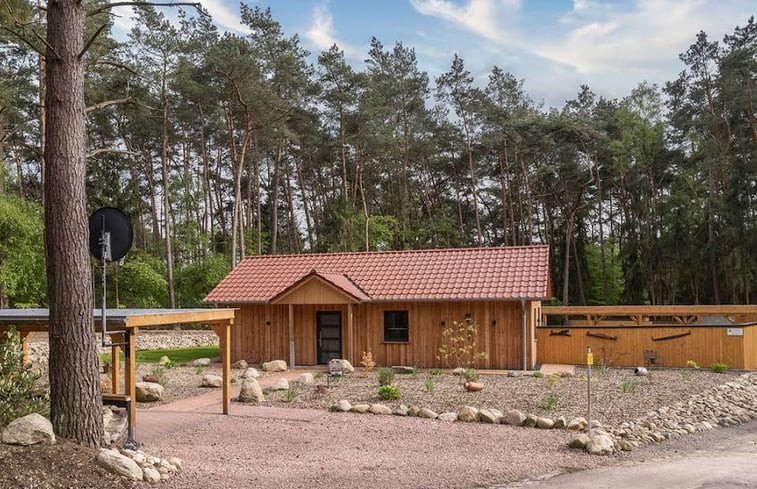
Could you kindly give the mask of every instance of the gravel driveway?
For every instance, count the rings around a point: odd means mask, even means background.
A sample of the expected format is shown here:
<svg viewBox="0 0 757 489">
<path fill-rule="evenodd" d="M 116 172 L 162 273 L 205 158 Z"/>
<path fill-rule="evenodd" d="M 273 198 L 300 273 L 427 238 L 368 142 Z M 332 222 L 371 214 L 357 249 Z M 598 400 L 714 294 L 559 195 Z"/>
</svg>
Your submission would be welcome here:
<svg viewBox="0 0 757 489">
<path fill-rule="evenodd" d="M 470 488 L 491 485 L 573 468 L 586 468 L 617 462 L 617 458 L 591 457 L 580 451 L 567 449 L 566 443 L 570 434 L 563 430 L 540 430 L 507 426 L 443 422 L 401 417 L 327 413 L 311 421 L 289 421 L 242 416 L 213 416 L 183 412 L 181 416 L 195 416 L 197 423 L 170 436 L 150 439 L 148 433 L 142 433 L 145 452 L 166 456 L 178 456 L 186 460 L 181 474 L 162 486 L 168 488 L 319 488 Z"/>
</svg>

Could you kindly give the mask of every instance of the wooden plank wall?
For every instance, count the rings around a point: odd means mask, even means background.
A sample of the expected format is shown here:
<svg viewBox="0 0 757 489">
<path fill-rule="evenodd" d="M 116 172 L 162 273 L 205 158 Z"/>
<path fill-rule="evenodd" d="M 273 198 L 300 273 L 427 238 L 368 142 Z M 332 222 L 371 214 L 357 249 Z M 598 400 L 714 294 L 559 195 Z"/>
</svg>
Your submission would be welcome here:
<svg viewBox="0 0 757 489">
<path fill-rule="evenodd" d="M 522 367 L 521 311 L 519 302 L 398 302 L 394 303 L 369 303 L 353 305 L 354 323 L 353 349 L 355 358 L 349 360 L 356 366 L 360 363 L 362 352 L 370 350 L 377 365 L 415 365 L 425 367 L 447 367 L 435 358 L 442 343 L 442 321 L 449 324 L 454 320 L 463 321 L 467 313 L 471 313 L 478 327 L 478 342 L 480 349 L 487 352 L 488 358 L 476 364 L 478 368 L 515 369 Z M 242 359 L 255 363 L 277 359 L 288 359 L 288 305 L 239 305 L 235 326 L 232 330 L 232 361 Z M 317 362 L 316 311 L 342 310 L 342 355 L 348 357 L 347 304 L 294 305 L 295 329 L 295 364 L 300 365 L 313 365 Z M 384 310 L 408 310 L 410 327 L 409 343 L 387 343 L 383 341 Z M 527 302 L 528 318 L 532 325 L 539 317 L 538 310 Z M 534 365 L 532 353 L 536 341 L 530 341 L 529 364 Z"/>
<path fill-rule="evenodd" d="M 755 343 L 757 339 L 757 326 L 742 327 L 745 336 L 727 336 L 727 327 L 719 326 L 682 325 L 669 327 L 644 326 L 590 327 L 566 326 L 538 327 L 536 333 L 539 346 L 537 359 L 539 363 L 584 364 L 586 359 L 585 346 L 591 346 L 597 364 L 604 362 L 614 366 L 636 366 L 645 365 L 644 350 L 656 350 L 657 364 L 672 367 L 684 367 L 689 359 L 704 367 L 709 367 L 712 363 L 721 362 L 732 368 L 743 369 L 757 369 L 757 359 L 755 353 Z M 681 334 L 688 332 L 692 334 L 676 338 L 655 341 L 652 339 Z M 617 337 L 616 340 L 588 336 L 587 332 Z M 550 331 L 568 330 L 571 336 L 550 335 Z"/>
</svg>

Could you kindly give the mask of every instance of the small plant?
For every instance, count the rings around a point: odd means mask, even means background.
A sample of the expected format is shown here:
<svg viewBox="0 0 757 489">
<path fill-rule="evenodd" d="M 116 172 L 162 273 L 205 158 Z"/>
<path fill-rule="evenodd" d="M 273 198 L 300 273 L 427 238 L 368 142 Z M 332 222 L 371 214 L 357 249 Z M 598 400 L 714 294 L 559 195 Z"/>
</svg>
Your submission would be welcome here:
<svg viewBox="0 0 757 489">
<path fill-rule="evenodd" d="M 556 374 L 551 374 L 546 377 L 546 379 L 548 384 L 551 389 L 554 389 L 558 383 L 560 379 L 560 376 Z"/>
<path fill-rule="evenodd" d="M 163 366 L 167 369 L 171 369 L 175 367 L 176 365 L 176 364 L 172 359 L 171 361 L 170 359 L 166 361 Z"/>
<path fill-rule="evenodd" d="M 156 366 L 150 371 L 156 377 L 159 384 L 166 387 L 168 383 L 168 379 L 165 373 L 165 368 L 160 366 Z"/>
<path fill-rule="evenodd" d="M 362 374 L 364 377 L 369 375 L 376 364 L 373 358 L 371 350 L 362 352 L 362 358 L 360 364 L 363 368 Z"/>
<path fill-rule="evenodd" d="M 539 371 L 534 371 L 532 375 L 533 378 L 541 378 L 543 377 L 543 373 Z"/>
<path fill-rule="evenodd" d="M 197 375 L 201 375 L 205 373 L 206 367 L 204 366 L 199 366 L 195 367 L 195 374 Z"/>
<path fill-rule="evenodd" d="M 696 362 L 692 360 L 688 360 L 686 363 L 686 368 L 695 369 L 699 369 L 700 367 Z"/>
<path fill-rule="evenodd" d="M 724 363 L 720 362 L 716 362 L 711 365 L 711 370 L 715 373 L 724 373 L 728 370 L 728 366 Z"/>
<path fill-rule="evenodd" d="M 47 407 L 48 397 L 47 391 L 40 386 L 43 375 L 42 371 L 35 371 L 22 365 L 21 339 L 18 332 L 14 329 L 10 329 L 7 333 L 7 340 L 0 344 L 0 426 L 4 426 L 15 419 L 33 413 L 40 413 L 45 411 Z"/>
<path fill-rule="evenodd" d="M 479 375 L 478 371 L 472 368 L 469 368 L 464 370 L 463 377 L 469 382 L 474 382 L 479 380 Z"/>
<path fill-rule="evenodd" d="M 286 392 L 286 400 L 288 403 L 292 403 L 297 398 L 299 394 L 296 386 L 290 386 L 288 390 Z"/>
<path fill-rule="evenodd" d="M 414 366 L 413 370 L 411 374 L 411 378 L 415 380 L 419 378 L 420 374 L 422 373 L 422 369 L 418 366 Z"/>
<path fill-rule="evenodd" d="M 428 394 L 432 394 L 435 388 L 435 384 L 434 380 L 430 377 L 429 377 L 425 379 L 424 384 L 425 389 Z"/>
<path fill-rule="evenodd" d="M 685 368 L 681 369 L 681 376 L 684 381 L 689 381 L 691 378 L 693 370 L 698 370 L 700 367 L 696 362 L 692 360 L 687 360 Z"/>
<path fill-rule="evenodd" d="M 443 370 L 439 368 L 433 368 L 429 370 L 429 374 L 433 376 L 437 376 L 442 374 L 443 372 Z"/>
<path fill-rule="evenodd" d="M 635 379 L 624 379 L 621 384 L 621 389 L 623 393 L 629 393 L 634 394 L 637 390 L 639 385 L 639 381 Z"/>
<path fill-rule="evenodd" d="M 384 400 L 395 400 L 401 398 L 401 391 L 399 387 L 388 385 L 383 385 L 379 387 L 378 392 L 379 397 Z"/>
<path fill-rule="evenodd" d="M 556 409 L 559 403 L 559 397 L 556 392 L 552 391 L 547 394 L 542 402 L 542 406 L 545 410 L 552 411 Z"/>
<path fill-rule="evenodd" d="M 444 328 L 442 332 L 442 346 L 439 347 L 438 352 L 437 359 L 457 368 L 473 368 L 476 362 L 487 358 L 487 353 L 478 351 L 477 336 L 478 327 L 475 323 L 466 321 L 460 322 L 452 321 L 452 323 Z"/>
<path fill-rule="evenodd" d="M 382 368 L 378 370 L 378 378 L 380 386 L 388 386 L 392 384 L 394 380 L 395 375 L 395 371 L 390 368 Z"/>
<path fill-rule="evenodd" d="M 326 376 L 325 375 L 323 372 L 317 372 L 314 376 L 315 379 L 321 379 Z"/>
</svg>

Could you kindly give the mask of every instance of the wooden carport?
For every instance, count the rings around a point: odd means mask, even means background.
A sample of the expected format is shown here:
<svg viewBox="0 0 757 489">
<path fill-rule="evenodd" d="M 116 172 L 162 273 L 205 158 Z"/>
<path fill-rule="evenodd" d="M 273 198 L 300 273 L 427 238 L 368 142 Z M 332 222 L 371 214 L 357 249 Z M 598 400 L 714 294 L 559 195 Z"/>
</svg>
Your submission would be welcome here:
<svg viewBox="0 0 757 489">
<path fill-rule="evenodd" d="M 234 323 L 235 309 L 106 309 L 106 321 L 110 342 L 124 345 L 125 366 L 124 371 L 124 393 L 120 392 L 121 381 L 120 362 L 114 360 L 119 358 L 121 346 L 111 346 L 113 362 L 111 374 L 112 394 L 130 396 L 129 422 L 132 429 L 136 429 L 136 338 L 140 328 L 150 328 L 181 324 L 207 324 L 219 337 L 223 381 L 222 394 L 223 414 L 229 414 L 230 398 L 230 349 L 231 327 Z M 13 326 L 18 330 L 23 341 L 22 347 L 25 361 L 27 357 L 28 349 L 26 338 L 30 332 L 48 332 L 49 309 L 0 309 L 0 338 L 4 337 L 7 330 Z M 95 331 L 101 332 L 101 309 L 96 309 L 93 314 Z M 100 338 L 96 338 L 99 346 Z"/>
</svg>

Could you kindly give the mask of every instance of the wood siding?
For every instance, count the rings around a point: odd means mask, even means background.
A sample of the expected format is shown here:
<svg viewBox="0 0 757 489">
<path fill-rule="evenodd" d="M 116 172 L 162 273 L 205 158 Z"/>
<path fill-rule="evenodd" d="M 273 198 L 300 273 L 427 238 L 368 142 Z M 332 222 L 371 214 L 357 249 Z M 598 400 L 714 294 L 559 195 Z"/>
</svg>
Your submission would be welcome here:
<svg viewBox="0 0 757 489">
<path fill-rule="evenodd" d="M 584 364 L 586 360 L 586 347 L 591 346 L 597 364 L 604 363 L 615 366 L 645 366 L 644 350 L 654 351 L 657 359 L 656 364 L 668 367 L 685 367 L 688 360 L 692 360 L 702 367 L 709 367 L 712 363 L 721 362 L 738 369 L 757 369 L 757 359 L 755 343 L 757 339 L 757 326 L 730 326 L 743 330 L 743 336 L 728 336 L 728 326 L 683 325 L 679 326 L 568 326 L 537 327 L 536 331 L 539 348 L 537 360 L 541 363 Z M 570 336 L 549 334 L 557 331 L 568 331 Z"/>
<path fill-rule="evenodd" d="M 442 343 L 442 322 L 463 321 L 467 313 L 471 313 L 478 328 L 478 348 L 487 353 L 487 358 L 477 364 L 477 368 L 498 369 L 517 369 L 522 367 L 522 346 L 521 307 L 519 302 L 402 302 L 352 304 L 354 333 L 350 342 L 348 331 L 348 304 L 294 304 L 295 365 L 315 365 L 317 360 L 316 311 L 342 311 L 342 352 L 355 366 L 359 366 L 362 352 L 370 350 L 377 365 L 415 365 L 423 367 L 448 367 L 435 358 Z M 235 326 L 232 330 L 232 361 L 243 359 L 255 363 L 277 359 L 289 359 L 288 305 L 246 304 L 239 306 Z M 384 314 L 385 310 L 408 310 L 410 340 L 406 343 L 384 343 Z M 539 318 L 538 307 L 527 301 L 527 319 L 531 337 L 534 322 Z M 535 341 L 529 341 L 529 368 L 534 364 Z"/>
</svg>

